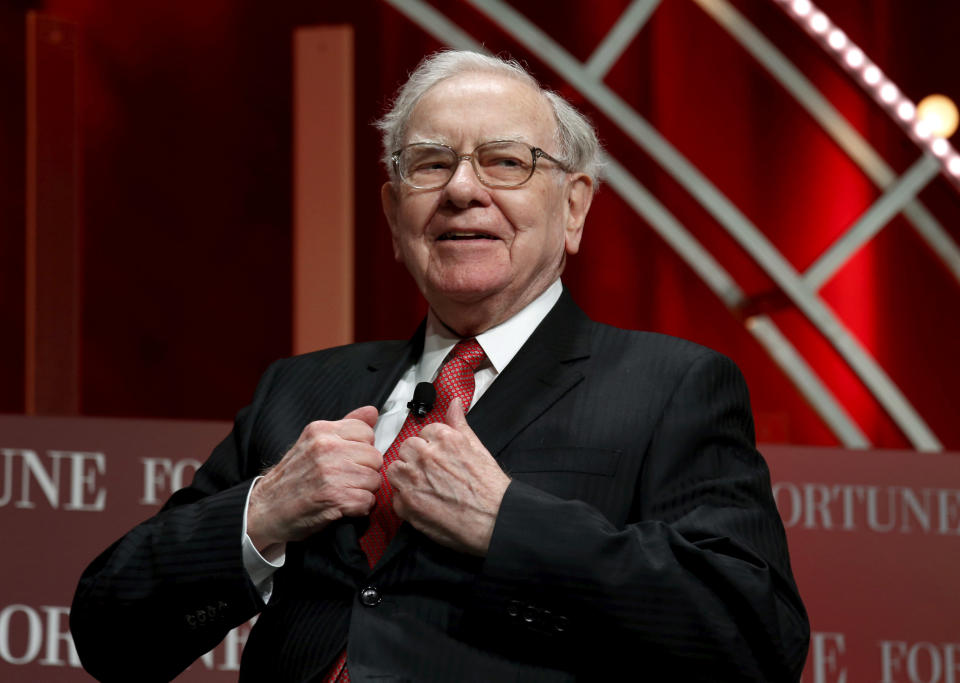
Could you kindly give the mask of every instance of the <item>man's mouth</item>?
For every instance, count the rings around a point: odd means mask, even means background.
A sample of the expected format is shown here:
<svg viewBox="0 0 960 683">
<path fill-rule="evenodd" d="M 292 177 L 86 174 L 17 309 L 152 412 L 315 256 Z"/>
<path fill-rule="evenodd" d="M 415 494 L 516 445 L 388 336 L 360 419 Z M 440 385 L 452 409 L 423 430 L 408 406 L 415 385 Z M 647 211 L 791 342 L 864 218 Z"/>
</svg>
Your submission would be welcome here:
<svg viewBox="0 0 960 683">
<path fill-rule="evenodd" d="M 455 240 L 475 240 L 479 239 L 488 240 L 496 240 L 497 238 L 491 235 L 477 232 L 447 232 L 442 234 L 438 237 L 438 241 Z"/>
</svg>

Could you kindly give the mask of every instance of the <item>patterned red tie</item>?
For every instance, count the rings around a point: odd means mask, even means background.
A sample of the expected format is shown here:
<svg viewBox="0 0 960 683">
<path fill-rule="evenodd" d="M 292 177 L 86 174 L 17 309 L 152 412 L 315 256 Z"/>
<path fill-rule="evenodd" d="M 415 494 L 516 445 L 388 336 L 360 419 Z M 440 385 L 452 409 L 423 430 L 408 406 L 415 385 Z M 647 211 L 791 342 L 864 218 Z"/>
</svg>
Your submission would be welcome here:
<svg viewBox="0 0 960 683">
<path fill-rule="evenodd" d="M 484 358 L 484 353 L 476 339 L 468 339 L 460 342 L 455 346 L 449 359 L 434 382 L 437 394 L 434 406 L 422 419 L 409 413 L 398 435 L 384 455 L 381 471 L 381 484 L 376 494 L 376 504 L 370 515 L 370 526 L 360 539 L 360 544 L 366 555 L 371 569 L 379 561 L 402 522 L 393 510 L 392 503 L 393 490 L 387 476 L 387 469 L 396 459 L 400 447 L 407 438 L 417 435 L 428 424 L 443 421 L 447 409 L 454 398 L 461 398 L 464 413 L 469 409 L 475 388 L 474 373 Z M 324 683 L 350 683 L 349 673 L 346 667 L 346 647 L 324 678 Z"/>
</svg>

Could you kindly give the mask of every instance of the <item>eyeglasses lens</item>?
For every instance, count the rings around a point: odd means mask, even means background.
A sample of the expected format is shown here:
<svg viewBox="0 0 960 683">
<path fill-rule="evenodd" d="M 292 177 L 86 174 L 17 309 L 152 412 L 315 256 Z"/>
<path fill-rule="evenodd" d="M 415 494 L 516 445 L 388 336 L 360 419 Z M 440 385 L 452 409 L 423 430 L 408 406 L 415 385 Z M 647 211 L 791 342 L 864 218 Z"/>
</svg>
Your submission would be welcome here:
<svg viewBox="0 0 960 683">
<path fill-rule="evenodd" d="M 494 187 L 513 187 L 523 184 L 531 177 L 534 167 L 534 156 L 529 146 L 519 142 L 490 142 L 478 146 L 471 155 L 474 167 L 485 184 Z M 445 146 L 426 144 L 413 144 L 402 149 L 397 159 L 401 177 L 408 183 L 420 189 L 432 189 L 444 186 L 455 172 L 460 160 L 453 150 Z"/>
</svg>

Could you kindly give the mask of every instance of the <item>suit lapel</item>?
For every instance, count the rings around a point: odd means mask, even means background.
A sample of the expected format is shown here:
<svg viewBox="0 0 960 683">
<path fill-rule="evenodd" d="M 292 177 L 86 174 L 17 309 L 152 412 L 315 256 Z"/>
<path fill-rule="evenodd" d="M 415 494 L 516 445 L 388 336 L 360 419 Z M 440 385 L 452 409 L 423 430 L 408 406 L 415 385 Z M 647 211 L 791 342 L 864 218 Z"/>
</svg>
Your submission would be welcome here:
<svg viewBox="0 0 960 683">
<path fill-rule="evenodd" d="M 467 414 L 468 423 L 493 456 L 497 457 L 514 437 L 584 378 L 576 363 L 590 355 L 590 322 L 565 290 L 560 299 L 505 369 Z M 403 523 L 376 566 L 377 571 L 387 564 L 418 537 L 410 523 Z"/>
<path fill-rule="evenodd" d="M 422 352 L 425 327 L 425 323 L 421 323 L 413 337 L 407 343 L 399 343 L 393 348 L 366 363 L 362 363 L 349 371 L 356 379 L 344 388 L 340 400 L 343 414 L 363 405 L 374 405 L 379 411 L 405 370 L 416 362 Z"/>
<path fill-rule="evenodd" d="M 565 290 L 560 299 L 506 368 L 468 414 L 468 423 L 494 457 L 498 456 L 520 431 L 540 416 L 583 379 L 580 361 L 590 356 L 590 322 Z"/>
<path fill-rule="evenodd" d="M 406 343 L 390 353 L 386 353 L 371 362 L 364 364 L 355 370 L 356 378 L 343 392 L 339 406 L 343 415 L 360 406 L 373 405 L 380 410 L 405 370 L 417 360 L 422 352 L 425 325 L 421 324 L 414 336 Z M 334 531 L 335 541 L 334 545 L 338 556 L 346 565 L 365 574 L 369 571 L 367 560 L 359 544 L 359 539 L 369 525 L 369 517 L 353 517 L 344 519 L 338 523 Z"/>
</svg>

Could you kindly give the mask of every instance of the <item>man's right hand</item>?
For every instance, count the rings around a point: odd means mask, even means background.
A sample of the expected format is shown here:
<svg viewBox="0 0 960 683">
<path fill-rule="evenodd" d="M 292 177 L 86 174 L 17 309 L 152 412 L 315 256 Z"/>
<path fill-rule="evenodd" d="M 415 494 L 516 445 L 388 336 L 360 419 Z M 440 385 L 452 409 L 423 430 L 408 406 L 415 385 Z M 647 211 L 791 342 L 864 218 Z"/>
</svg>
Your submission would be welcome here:
<svg viewBox="0 0 960 683">
<path fill-rule="evenodd" d="M 374 406 L 365 406 L 351 411 L 341 420 L 333 422 L 315 421 L 306 426 L 294 446 L 256 483 L 250 495 L 247 517 L 247 534 L 259 552 L 276 543 L 300 540 L 318 532 L 331 522 L 346 516 L 361 516 L 369 514 L 375 503 L 375 493 L 380 485 L 379 469 L 382 464 L 382 456 L 374 446 L 374 428 L 379 414 Z"/>
</svg>

